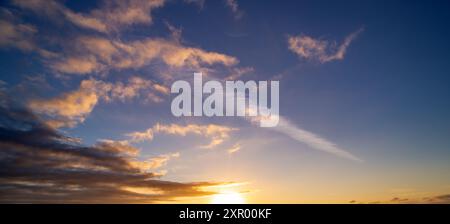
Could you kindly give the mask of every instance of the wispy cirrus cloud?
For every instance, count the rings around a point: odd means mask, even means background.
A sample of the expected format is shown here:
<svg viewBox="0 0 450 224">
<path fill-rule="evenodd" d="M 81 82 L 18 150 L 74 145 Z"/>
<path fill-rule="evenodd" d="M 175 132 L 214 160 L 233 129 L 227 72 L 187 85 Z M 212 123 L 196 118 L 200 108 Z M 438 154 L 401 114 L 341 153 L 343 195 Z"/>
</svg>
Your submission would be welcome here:
<svg viewBox="0 0 450 224">
<path fill-rule="evenodd" d="M 352 154 L 346 150 L 339 147 L 334 143 L 318 135 L 300 128 L 293 124 L 293 123 L 282 117 L 280 119 L 278 126 L 274 127 L 273 130 L 284 134 L 295 140 L 305 144 L 309 146 L 314 149 L 326 152 L 334 155 L 340 157 L 354 161 L 359 162 L 363 162 L 363 160 Z"/>
<path fill-rule="evenodd" d="M 323 63 L 329 62 L 335 60 L 340 60 L 344 59 L 347 49 L 355 38 L 365 29 L 362 28 L 348 35 L 340 45 L 337 45 L 336 42 L 331 42 L 327 40 L 317 39 L 309 36 L 303 35 L 293 36 L 289 36 L 288 41 L 289 49 L 300 57 L 306 59 L 316 61 Z"/>
</svg>

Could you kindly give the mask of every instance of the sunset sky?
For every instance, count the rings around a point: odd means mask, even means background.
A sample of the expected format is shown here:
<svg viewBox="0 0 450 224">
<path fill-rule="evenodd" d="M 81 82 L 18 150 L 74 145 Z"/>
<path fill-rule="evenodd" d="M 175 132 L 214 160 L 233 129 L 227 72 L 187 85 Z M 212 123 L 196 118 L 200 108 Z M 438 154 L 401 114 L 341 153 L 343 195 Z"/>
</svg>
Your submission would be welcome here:
<svg viewBox="0 0 450 224">
<path fill-rule="evenodd" d="M 450 1 L 316 1 L 187 0 L 64 1 L 44 0 L 5 0 L 0 2 L 0 202 L 27 203 L 266 203 L 450 203 Z M 263 128 L 240 117 L 174 117 L 171 112 L 171 101 L 176 95 L 170 93 L 170 86 L 177 80 L 193 81 L 193 72 L 202 72 L 206 80 L 280 80 L 280 125 L 272 128 Z"/>
</svg>

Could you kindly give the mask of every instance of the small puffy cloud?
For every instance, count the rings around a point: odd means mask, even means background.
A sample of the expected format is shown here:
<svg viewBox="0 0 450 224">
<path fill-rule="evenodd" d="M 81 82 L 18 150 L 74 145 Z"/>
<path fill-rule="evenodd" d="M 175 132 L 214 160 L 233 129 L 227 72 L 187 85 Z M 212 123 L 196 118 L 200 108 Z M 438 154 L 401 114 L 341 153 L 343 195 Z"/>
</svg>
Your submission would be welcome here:
<svg viewBox="0 0 450 224">
<path fill-rule="evenodd" d="M 222 143 L 229 138 L 230 132 L 234 131 L 239 129 L 226 126 L 216 125 L 213 124 L 205 125 L 190 124 L 186 125 L 171 124 L 167 125 L 158 123 L 150 128 L 142 132 L 134 132 L 125 134 L 130 137 L 132 141 L 138 142 L 146 140 L 152 140 L 155 133 L 161 133 L 165 134 L 181 136 L 185 136 L 188 134 L 195 134 L 212 139 L 209 144 L 202 146 L 204 148 L 212 148 Z"/>
<path fill-rule="evenodd" d="M 329 62 L 335 60 L 340 60 L 344 59 L 347 49 L 351 43 L 363 30 L 362 28 L 347 36 L 344 40 L 343 43 L 338 46 L 335 42 L 330 42 L 326 40 L 316 39 L 312 37 L 304 35 L 293 36 L 289 36 L 288 41 L 289 49 L 300 57 L 306 59 L 316 61 L 323 63 Z"/>
</svg>

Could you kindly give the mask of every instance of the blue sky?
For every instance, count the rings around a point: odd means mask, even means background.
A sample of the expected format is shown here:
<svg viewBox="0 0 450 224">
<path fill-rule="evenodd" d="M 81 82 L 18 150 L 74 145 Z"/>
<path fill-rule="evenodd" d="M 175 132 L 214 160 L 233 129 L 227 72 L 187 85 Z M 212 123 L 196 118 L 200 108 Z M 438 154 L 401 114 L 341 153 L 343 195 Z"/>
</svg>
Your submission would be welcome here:
<svg viewBox="0 0 450 224">
<path fill-rule="evenodd" d="M 406 202 L 441 202 L 439 196 L 448 194 L 450 187 L 449 170 L 450 97 L 448 60 L 450 56 L 450 3 L 443 1 L 243 1 L 163 1 L 51 1 L 43 4 L 37 1 L 5 1 L 1 3 L 0 65 L 1 97 L 31 111 L 52 131 L 80 139 L 81 144 L 98 149 L 98 143 L 108 139 L 106 144 L 121 143 L 120 147 L 131 147 L 140 152 L 134 159 L 146 163 L 145 173 L 161 174 L 159 179 L 179 183 L 194 183 L 203 181 L 217 184 L 219 195 L 228 182 L 238 183 L 236 189 L 250 203 L 302 203 L 391 202 L 392 198 L 402 198 Z M 192 80 L 194 72 L 204 72 L 210 79 L 223 80 L 232 75 L 239 80 L 280 80 L 280 114 L 294 133 L 255 126 L 240 118 L 173 117 L 169 109 L 174 95 L 167 92 L 174 81 L 180 79 Z M 187 201 L 204 203 L 210 201 L 207 193 L 179 195 L 160 187 L 162 200 L 146 199 L 146 202 Z M 348 152 L 363 162 L 340 157 L 338 153 L 324 153 L 324 143 Z M 303 130 L 321 139 L 318 144 L 304 138 L 291 137 Z M 220 142 L 207 149 L 203 147 L 215 140 Z M 145 137 L 139 140 L 133 139 L 133 133 Z M 43 181 L 30 174 L 30 181 Z M 239 148 L 234 154 L 228 151 L 233 148 Z"/>
</svg>

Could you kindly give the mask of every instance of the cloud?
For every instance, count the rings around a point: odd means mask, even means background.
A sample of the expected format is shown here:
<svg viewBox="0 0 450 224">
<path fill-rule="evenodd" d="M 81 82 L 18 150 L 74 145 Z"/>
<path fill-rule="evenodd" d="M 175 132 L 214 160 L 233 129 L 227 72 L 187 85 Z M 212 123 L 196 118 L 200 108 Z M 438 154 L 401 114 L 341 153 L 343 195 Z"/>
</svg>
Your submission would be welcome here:
<svg viewBox="0 0 450 224">
<path fill-rule="evenodd" d="M 126 136 L 130 137 L 132 142 L 136 142 L 149 141 L 153 140 L 154 136 L 154 133 L 152 128 L 150 128 L 145 131 L 141 132 L 135 132 L 127 133 Z"/>
<path fill-rule="evenodd" d="M 327 152 L 343 158 L 349 159 L 358 162 L 362 162 L 363 160 L 359 158 L 347 151 L 339 147 L 335 144 L 329 141 L 324 138 L 313 133 L 302 129 L 296 126 L 286 119 L 282 117 L 280 117 L 279 125 L 271 129 L 284 134 L 290 137 L 295 140 L 305 144 L 309 146 L 314 149 Z"/>
<path fill-rule="evenodd" d="M 137 24 L 151 24 L 153 20 L 151 13 L 154 10 L 163 6 L 166 0 L 124 0 L 104 1 L 99 8 L 94 9 L 87 13 L 81 13 L 75 12 L 61 4 L 60 2 L 51 0 L 14 0 L 13 3 L 18 6 L 24 8 L 46 15 L 53 19 L 59 19 L 64 18 L 79 27 L 106 33 L 115 31 L 116 32 L 126 27 Z"/>
<path fill-rule="evenodd" d="M 229 138 L 230 132 L 238 130 L 239 129 L 235 128 L 213 124 L 205 125 L 189 124 L 184 126 L 176 124 L 171 124 L 167 125 L 158 123 L 151 128 L 150 128 L 142 132 L 134 132 L 125 134 L 131 138 L 131 141 L 138 142 L 146 140 L 152 140 L 155 133 L 161 133 L 165 134 L 181 136 L 185 136 L 188 134 L 196 134 L 205 137 L 210 138 L 211 142 L 208 144 L 201 147 L 204 148 L 213 148 L 218 145 L 219 145 Z"/>
<path fill-rule="evenodd" d="M 237 0 L 225 0 L 225 2 L 226 6 L 230 9 L 233 14 L 235 19 L 237 20 L 241 19 L 244 14 L 244 12 L 243 11 L 239 9 L 239 6 Z"/>
<path fill-rule="evenodd" d="M 270 127 L 270 130 L 276 131 L 289 137 L 299 142 L 307 145 L 314 149 L 330 153 L 340 157 L 352 160 L 358 162 L 363 162 L 363 160 L 359 158 L 347 151 L 339 147 L 334 143 L 318 135 L 300 128 L 291 122 L 286 118 L 277 114 L 272 114 L 269 116 L 265 116 L 261 115 L 255 116 L 247 116 L 243 118 L 245 119 L 253 124 L 257 124 L 260 125 L 261 121 L 265 119 L 270 122 L 274 120 L 275 115 L 279 119 L 276 126 Z M 241 108 L 244 114 L 246 110 L 252 111 L 252 108 L 258 108 L 257 102 L 249 99 L 248 95 L 239 94 L 243 96 L 243 100 L 249 102 L 246 106 Z"/>
<path fill-rule="evenodd" d="M 225 76 L 225 80 L 236 80 L 245 75 L 250 73 L 254 72 L 254 68 L 252 67 L 241 67 L 243 68 L 236 67 L 231 70 L 231 74 L 226 77 Z"/>
<path fill-rule="evenodd" d="M 49 100 L 33 100 L 27 105 L 33 110 L 41 114 L 45 114 L 52 118 L 48 120 L 48 125 L 56 128 L 66 126 L 73 127 L 78 123 L 84 121 L 86 116 L 91 113 L 91 112 L 98 101 L 100 96 L 94 87 L 97 85 L 95 80 L 85 80 L 81 82 L 79 89 Z"/>
<path fill-rule="evenodd" d="M 228 154 L 233 154 L 237 152 L 241 149 L 241 145 L 240 144 L 236 144 L 234 145 L 230 148 L 227 150 Z"/>
<path fill-rule="evenodd" d="M 102 140 L 100 140 L 95 146 L 105 152 L 117 154 L 133 156 L 137 156 L 139 154 L 139 150 L 136 148 L 130 145 L 128 141 L 117 141 L 106 139 Z"/>
<path fill-rule="evenodd" d="M 95 72 L 99 72 L 103 67 L 104 69 L 104 65 L 98 63 L 96 58 L 92 56 L 88 56 L 86 57 L 68 57 L 61 61 L 58 61 L 51 65 L 51 67 L 55 70 L 59 72 L 65 73 L 76 74 L 87 74 Z"/>
<path fill-rule="evenodd" d="M 334 143 L 318 135 L 298 127 L 287 119 L 281 116 L 280 115 L 278 125 L 269 129 L 275 131 L 276 131 L 289 137 L 299 142 L 307 145 L 313 149 L 323 151 L 334 155 L 343 158 L 358 162 L 363 162 L 363 160 L 354 155 L 347 151 L 339 147 Z M 253 123 L 259 123 L 260 119 L 265 119 L 258 115 L 257 117 L 252 117 L 248 120 Z"/>
<path fill-rule="evenodd" d="M 21 50 L 28 51 L 35 49 L 34 43 L 30 37 L 34 35 L 37 31 L 36 28 L 30 25 L 22 23 L 14 23 L 10 21 L 4 20 L 0 20 L 0 47 L 15 47 Z"/>
<path fill-rule="evenodd" d="M 167 87 L 145 79 L 135 76 L 129 78 L 128 83 L 118 82 L 113 83 L 92 79 L 83 80 L 78 89 L 61 95 L 51 99 L 33 99 L 28 102 L 28 107 L 39 114 L 43 115 L 48 125 L 55 128 L 66 127 L 73 127 L 80 123 L 84 122 L 85 118 L 89 115 L 100 100 L 107 102 L 114 100 L 126 101 L 140 96 L 144 93 L 145 99 L 154 102 L 158 102 L 162 101 L 161 95 L 167 95 L 169 91 Z"/>
<path fill-rule="evenodd" d="M 395 197 L 391 199 L 391 202 L 394 203 L 404 203 L 408 201 L 410 199 L 406 198 L 403 198 Z"/>
<path fill-rule="evenodd" d="M 2 150 L 0 157 L 0 202 L 5 203 L 148 203 L 172 200 L 176 200 L 182 197 L 193 197 L 209 195 L 215 192 L 202 190 L 206 187 L 222 183 L 183 183 L 160 180 L 160 173 L 152 173 L 145 169 L 156 166 L 152 161 L 139 161 L 136 156 L 140 151 L 124 142 L 117 142 L 109 140 L 104 140 L 92 146 L 81 145 L 79 140 L 63 135 L 50 128 L 31 112 L 25 109 L 11 106 L 12 104 L 0 105 L 0 146 Z M 173 153 L 170 158 L 177 157 Z"/>
<path fill-rule="evenodd" d="M 67 74 L 77 74 L 81 75 L 94 74 L 106 74 L 112 70 L 138 69 L 151 65 L 162 71 L 159 73 L 174 73 L 169 71 L 192 70 L 207 70 L 213 66 L 221 65 L 230 68 L 240 62 L 235 57 L 215 52 L 204 50 L 198 47 L 188 46 L 182 43 L 181 30 L 167 23 L 172 38 L 147 37 L 143 39 L 127 41 L 112 35 L 102 36 L 98 34 L 80 34 L 69 38 L 55 35 L 47 37 L 45 33 L 38 35 L 41 42 L 33 40 L 37 29 L 30 25 L 18 22 L 12 23 L 8 21 L 0 23 L 0 28 L 5 31 L 0 34 L 0 46 L 11 46 L 32 52 L 36 52 L 43 56 L 44 63 L 58 75 Z M 84 14 L 76 13 L 65 7 L 61 2 L 53 1 L 33 0 L 27 1 L 15 0 L 15 5 L 55 19 L 55 23 L 65 22 L 64 17 L 80 26 L 85 27 L 103 32 L 118 31 L 123 27 L 140 23 L 151 23 L 152 19 L 149 11 L 164 5 L 164 0 L 149 0 L 105 1 L 100 8 Z M 57 54 L 45 49 L 61 49 Z M 38 43 L 46 48 L 37 47 Z"/>
<path fill-rule="evenodd" d="M 159 38 L 148 38 L 143 40 L 128 42 L 123 42 L 119 40 L 111 40 L 99 37 L 82 37 L 75 40 L 74 48 L 67 51 L 62 58 L 50 62 L 51 66 L 56 72 L 74 74 L 86 74 L 96 72 L 106 71 L 109 69 L 137 69 L 155 62 L 161 62 L 167 66 L 177 68 L 191 68 L 198 69 L 204 66 L 211 66 L 215 64 L 221 64 L 225 66 L 231 66 L 239 63 L 236 58 L 226 55 L 214 52 L 210 52 L 197 48 L 184 46 L 177 40 L 167 40 Z"/>
<path fill-rule="evenodd" d="M 27 52 L 35 51 L 40 55 L 46 58 L 54 57 L 54 53 L 41 48 L 37 46 L 35 42 L 35 38 L 38 33 L 38 29 L 34 26 L 23 22 L 18 18 L 10 11 L 4 8 L 0 8 L 0 48 L 16 48 L 22 51 Z"/>
<path fill-rule="evenodd" d="M 305 35 L 291 36 L 290 35 L 288 39 L 289 49 L 300 57 L 306 59 L 316 61 L 323 63 L 329 62 L 335 60 L 340 60 L 344 59 L 347 49 L 352 42 L 363 30 L 363 28 L 361 28 L 346 37 L 341 45 L 337 46 L 336 42 L 330 42 L 326 40 L 316 39 Z"/>
<path fill-rule="evenodd" d="M 399 197 L 393 197 L 392 199 L 388 200 L 382 200 L 371 202 L 366 202 L 362 201 L 360 202 L 353 200 L 349 202 L 351 203 L 367 203 L 372 204 L 376 203 L 387 204 L 450 204 L 450 194 L 440 194 L 442 195 L 438 195 L 420 198 L 416 197 L 407 198 Z"/>
<path fill-rule="evenodd" d="M 193 4 L 197 5 L 200 9 L 203 9 L 205 2 L 205 0 L 183 0 L 184 2 L 189 4 Z"/>
<path fill-rule="evenodd" d="M 445 204 L 450 204 L 450 194 L 442 194 L 444 195 L 439 195 L 431 197 L 427 197 L 423 198 L 423 201 L 427 203 Z"/>
<path fill-rule="evenodd" d="M 178 158 L 180 155 L 180 153 L 176 152 L 178 153 L 167 154 L 161 155 L 150 159 L 149 162 L 149 169 L 156 169 L 161 167 L 167 164 L 168 161 L 173 158 Z"/>
<path fill-rule="evenodd" d="M 142 77 L 134 76 L 128 79 L 128 83 L 125 84 L 121 82 L 118 82 L 112 85 L 111 94 L 111 98 L 115 99 L 119 99 L 123 101 L 129 100 L 134 98 L 140 95 L 142 91 L 146 91 L 151 90 L 147 94 L 146 99 L 147 99 L 153 102 L 158 102 L 162 101 L 162 98 L 155 94 L 164 95 L 168 95 L 169 91 L 168 87 L 154 82 L 154 81 L 141 78 Z"/>
</svg>

